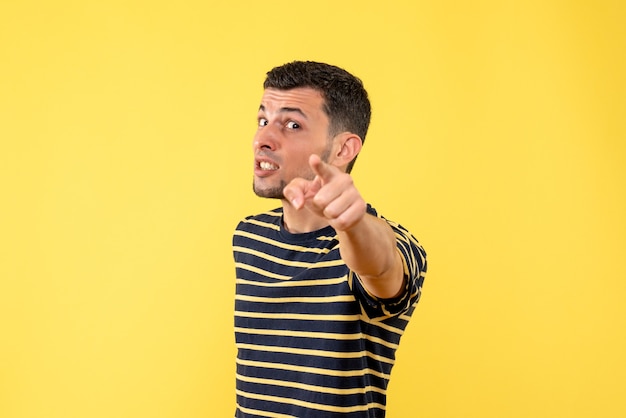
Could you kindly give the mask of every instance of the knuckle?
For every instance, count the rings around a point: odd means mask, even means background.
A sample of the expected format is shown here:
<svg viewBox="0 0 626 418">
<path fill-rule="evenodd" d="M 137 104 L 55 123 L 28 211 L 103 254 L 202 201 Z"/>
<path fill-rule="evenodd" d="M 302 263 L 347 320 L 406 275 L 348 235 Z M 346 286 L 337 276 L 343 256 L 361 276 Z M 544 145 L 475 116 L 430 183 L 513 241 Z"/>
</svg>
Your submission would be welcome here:
<svg viewBox="0 0 626 418">
<path fill-rule="evenodd" d="M 338 219 L 338 218 L 340 214 L 335 210 L 329 207 L 325 207 L 323 211 L 325 217 L 329 219 Z"/>
</svg>

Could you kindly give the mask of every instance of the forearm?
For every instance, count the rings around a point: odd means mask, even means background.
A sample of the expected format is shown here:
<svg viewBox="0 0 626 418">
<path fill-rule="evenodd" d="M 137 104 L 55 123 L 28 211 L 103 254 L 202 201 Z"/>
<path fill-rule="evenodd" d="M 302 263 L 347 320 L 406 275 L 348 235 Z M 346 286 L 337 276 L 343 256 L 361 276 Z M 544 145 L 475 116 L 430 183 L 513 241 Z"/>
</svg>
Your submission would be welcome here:
<svg viewBox="0 0 626 418">
<path fill-rule="evenodd" d="M 403 266 L 401 258 L 396 246 L 396 238 L 392 229 L 384 220 L 366 213 L 359 222 L 349 229 L 344 231 L 338 231 L 341 257 L 349 268 L 358 274 L 366 288 L 377 297 L 384 298 L 390 298 L 398 295 L 402 290 L 404 281 Z"/>
</svg>

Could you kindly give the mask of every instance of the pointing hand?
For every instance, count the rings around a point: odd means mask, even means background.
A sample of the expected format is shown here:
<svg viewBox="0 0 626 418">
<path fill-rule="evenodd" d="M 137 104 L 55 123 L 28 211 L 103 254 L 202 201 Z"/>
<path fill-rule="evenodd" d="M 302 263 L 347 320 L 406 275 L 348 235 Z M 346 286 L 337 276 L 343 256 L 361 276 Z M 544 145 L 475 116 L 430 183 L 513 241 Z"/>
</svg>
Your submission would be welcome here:
<svg viewBox="0 0 626 418">
<path fill-rule="evenodd" d="M 306 180 L 302 178 L 297 178 L 291 181 L 284 189 L 284 196 L 297 210 L 304 208 L 319 216 L 326 218 L 336 231 L 344 231 L 349 229 L 362 219 L 366 212 L 366 204 L 356 188 L 350 175 L 331 165 L 324 162 L 316 155 L 311 155 L 308 162 L 316 176 L 313 180 Z"/>
</svg>

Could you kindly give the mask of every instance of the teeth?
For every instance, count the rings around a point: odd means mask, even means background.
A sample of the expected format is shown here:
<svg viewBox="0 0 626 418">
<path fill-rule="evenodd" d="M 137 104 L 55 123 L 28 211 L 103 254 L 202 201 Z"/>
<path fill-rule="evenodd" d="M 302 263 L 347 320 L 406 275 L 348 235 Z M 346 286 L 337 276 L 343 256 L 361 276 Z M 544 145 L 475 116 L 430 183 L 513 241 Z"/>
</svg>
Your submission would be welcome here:
<svg viewBox="0 0 626 418">
<path fill-rule="evenodd" d="M 264 170 L 276 170 L 278 167 L 273 164 L 272 163 L 263 161 L 264 162 L 260 162 L 260 168 Z"/>
</svg>

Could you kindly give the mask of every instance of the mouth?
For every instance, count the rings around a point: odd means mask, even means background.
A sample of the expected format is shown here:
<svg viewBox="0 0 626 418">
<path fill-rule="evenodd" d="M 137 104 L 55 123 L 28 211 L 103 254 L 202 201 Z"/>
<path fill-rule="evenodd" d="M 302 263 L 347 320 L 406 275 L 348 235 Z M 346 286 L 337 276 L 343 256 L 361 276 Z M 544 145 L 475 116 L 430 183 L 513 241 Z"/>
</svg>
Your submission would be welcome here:
<svg viewBox="0 0 626 418">
<path fill-rule="evenodd" d="M 259 161 L 257 165 L 258 168 L 263 171 L 274 171 L 278 169 L 279 167 L 275 164 L 271 162 L 267 161 Z"/>
<path fill-rule="evenodd" d="M 280 169 L 279 165 L 272 161 L 268 159 L 258 159 L 258 157 L 255 161 L 255 175 L 262 177 L 267 176 Z"/>
</svg>

